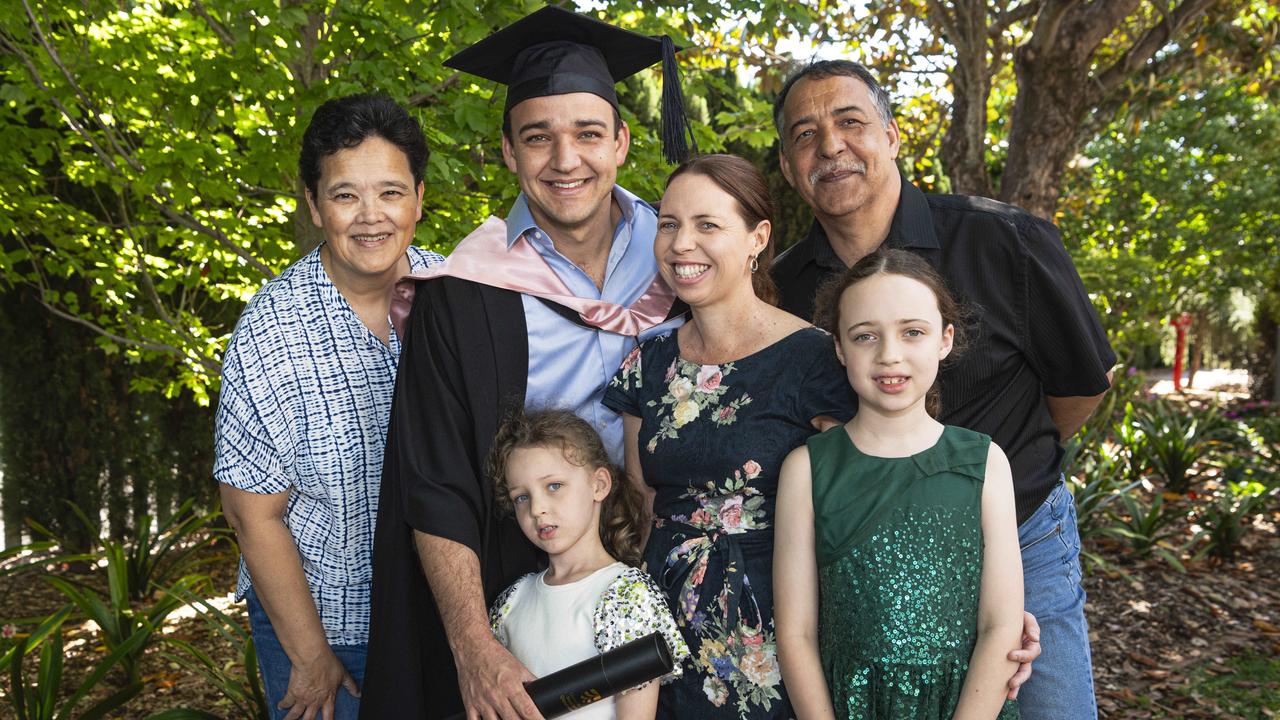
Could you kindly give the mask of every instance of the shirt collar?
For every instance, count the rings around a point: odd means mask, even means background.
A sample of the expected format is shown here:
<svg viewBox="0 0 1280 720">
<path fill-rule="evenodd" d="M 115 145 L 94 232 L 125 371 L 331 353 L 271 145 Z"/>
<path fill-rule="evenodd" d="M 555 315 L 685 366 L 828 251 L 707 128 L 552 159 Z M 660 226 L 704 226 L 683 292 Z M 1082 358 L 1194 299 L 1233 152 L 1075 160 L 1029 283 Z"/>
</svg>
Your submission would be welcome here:
<svg viewBox="0 0 1280 720">
<path fill-rule="evenodd" d="M 506 219 L 507 244 L 508 248 L 520 237 L 531 230 L 541 230 L 534 219 L 528 203 L 527 197 L 522 191 L 518 196 Z M 615 185 L 612 192 L 613 199 L 618 203 L 622 213 L 620 224 L 629 226 L 633 221 L 637 206 L 651 207 L 646 203 L 630 192 L 620 186 Z M 547 237 L 544 230 L 541 237 Z"/>
<path fill-rule="evenodd" d="M 897 248 L 940 249 L 932 219 L 932 215 L 925 194 L 912 184 L 900 173 L 901 187 L 899 201 L 887 236 L 882 245 L 886 247 Z M 833 249 L 821 224 L 815 218 L 807 237 L 812 255 L 812 261 L 821 267 L 843 271 L 847 267 Z"/>
<path fill-rule="evenodd" d="M 899 202 L 884 245 L 898 248 L 939 249 L 940 245 L 934 228 L 932 216 L 926 195 L 900 173 L 901 187 Z"/>
</svg>

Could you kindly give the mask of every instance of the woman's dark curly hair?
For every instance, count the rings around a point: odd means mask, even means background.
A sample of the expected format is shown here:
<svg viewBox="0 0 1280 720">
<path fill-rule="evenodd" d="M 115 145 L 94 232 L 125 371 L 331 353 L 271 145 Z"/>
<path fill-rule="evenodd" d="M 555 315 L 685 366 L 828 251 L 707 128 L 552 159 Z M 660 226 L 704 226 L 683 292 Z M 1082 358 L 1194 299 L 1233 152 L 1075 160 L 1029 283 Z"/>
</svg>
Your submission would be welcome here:
<svg viewBox="0 0 1280 720">
<path fill-rule="evenodd" d="M 555 448 L 562 452 L 566 460 L 576 466 L 594 470 L 605 467 L 611 477 L 611 488 L 601 507 L 599 535 L 606 551 L 616 559 L 633 566 L 640 565 L 641 545 L 641 529 L 648 520 L 647 503 L 642 493 L 610 459 L 598 434 L 590 424 L 568 410 L 550 410 L 530 413 L 520 411 L 510 416 L 504 421 L 495 437 L 487 463 L 487 472 L 494 485 L 495 505 L 505 513 L 515 512 L 509 496 L 507 473 L 512 451 L 523 448 Z"/>
<path fill-rule="evenodd" d="M 936 298 L 943 325 L 952 325 L 954 329 L 952 349 L 945 361 L 953 361 L 962 353 L 968 341 L 967 328 L 971 313 L 968 308 L 956 301 L 940 274 L 925 260 L 916 254 L 904 250 L 882 247 L 864 257 L 842 274 L 831 279 L 820 288 L 816 296 L 814 324 L 830 333 L 838 339 L 840 335 L 840 301 L 845 291 L 862 280 L 880 274 L 900 275 L 920 282 L 930 289 Z M 936 380 L 926 395 L 926 409 L 932 417 L 938 417 L 941 411 L 940 381 Z"/>
<path fill-rule="evenodd" d="M 305 188 L 317 199 L 322 159 L 343 150 L 357 147 L 369 137 L 380 137 L 394 145 L 404 153 L 415 184 L 422 182 L 429 153 L 426 139 L 419 123 L 408 111 L 388 96 L 380 93 L 366 93 L 346 96 L 329 100 L 316 109 L 304 133 L 299 162 L 299 170 Z"/>
</svg>

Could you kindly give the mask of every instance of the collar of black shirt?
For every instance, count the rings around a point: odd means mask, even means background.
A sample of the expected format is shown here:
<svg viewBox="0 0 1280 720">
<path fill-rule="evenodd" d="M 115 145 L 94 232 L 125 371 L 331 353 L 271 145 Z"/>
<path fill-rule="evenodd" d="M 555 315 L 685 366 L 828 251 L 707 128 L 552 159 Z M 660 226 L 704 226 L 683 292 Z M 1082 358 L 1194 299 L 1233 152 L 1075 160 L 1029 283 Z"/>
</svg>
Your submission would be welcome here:
<svg viewBox="0 0 1280 720">
<path fill-rule="evenodd" d="M 900 197 L 888 235 L 881 246 L 887 247 L 920 250 L 939 250 L 940 246 L 934 227 L 931 211 L 925 194 L 900 173 L 901 188 Z M 833 249 L 821 224 L 815 219 L 805 240 L 812 253 L 812 261 L 821 267 L 833 270 L 845 270 L 846 266 Z M 933 253 L 921 253 L 929 258 Z"/>
</svg>

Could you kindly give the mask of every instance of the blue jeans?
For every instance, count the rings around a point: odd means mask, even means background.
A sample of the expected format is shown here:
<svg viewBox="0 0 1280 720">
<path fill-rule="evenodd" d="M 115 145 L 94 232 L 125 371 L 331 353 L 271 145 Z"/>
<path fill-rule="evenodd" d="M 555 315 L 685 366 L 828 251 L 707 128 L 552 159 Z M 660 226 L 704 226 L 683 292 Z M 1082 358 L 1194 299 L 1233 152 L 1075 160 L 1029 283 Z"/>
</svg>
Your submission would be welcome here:
<svg viewBox="0 0 1280 720">
<path fill-rule="evenodd" d="M 1087 624 L 1084 614 L 1085 594 L 1081 581 L 1080 546 L 1074 501 L 1064 481 L 1060 481 L 1042 505 L 1018 528 L 1024 576 L 1025 608 L 1036 617 L 1041 629 L 1042 656 L 1034 662 L 1032 676 L 1021 689 L 1018 698 L 1022 720 L 1094 720 L 1097 716 Z"/>
<path fill-rule="evenodd" d="M 270 714 L 271 720 L 283 720 L 288 711 L 279 709 L 277 705 L 286 695 L 292 667 L 291 662 L 279 641 L 265 610 L 251 587 L 246 594 L 249 621 Z M 331 648 L 358 685 L 363 688 L 363 680 L 367 645 L 335 645 Z M 334 720 L 357 720 L 359 708 L 359 699 L 351 695 L 345 687 L 339 686 L 336 697 Z"/>
</svg>

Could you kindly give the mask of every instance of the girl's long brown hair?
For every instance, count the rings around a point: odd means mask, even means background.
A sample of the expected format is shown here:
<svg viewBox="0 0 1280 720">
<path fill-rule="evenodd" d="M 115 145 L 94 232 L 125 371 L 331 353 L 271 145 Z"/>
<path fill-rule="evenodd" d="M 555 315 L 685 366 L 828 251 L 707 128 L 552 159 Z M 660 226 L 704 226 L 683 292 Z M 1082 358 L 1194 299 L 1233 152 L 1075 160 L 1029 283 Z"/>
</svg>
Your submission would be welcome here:
<svg viewBox="0 0 1280 720">
<path fill-rule="evenodd" d="M 495 437 L 487 463 L 487 472 L 494 485 L 495 503 L 502 512 L 511 513 L 514 509 L 508 494 L 507 472 L 510 456 L 515 449 L 540 447 L 559 449 L 569 463 L 593 471 L 604 467 L 610 474 L 611 488 L 601 507 L 599 534 L 604 548 L 614 558 L 632 566 L 639 566 L 641 558 L 641 530 L 647 521 L 647 504 L 641 492 L 610 459 L 598 434 L 590 424 L 568 410 L 550 410 L 530 413 L 519 411 L 504 421 Z"/>
</svg>

